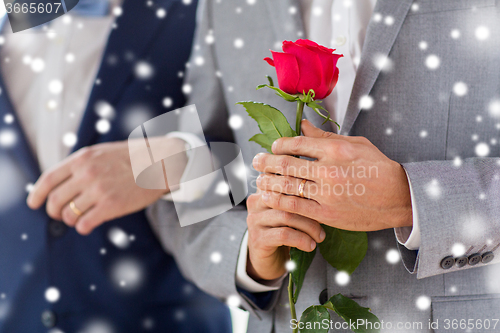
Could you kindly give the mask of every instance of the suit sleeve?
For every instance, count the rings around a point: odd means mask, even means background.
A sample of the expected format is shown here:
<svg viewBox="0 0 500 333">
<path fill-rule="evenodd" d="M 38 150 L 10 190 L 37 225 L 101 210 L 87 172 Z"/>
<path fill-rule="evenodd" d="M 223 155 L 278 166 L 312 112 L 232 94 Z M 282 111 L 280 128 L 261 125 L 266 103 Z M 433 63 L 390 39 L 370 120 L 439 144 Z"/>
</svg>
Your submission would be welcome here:
<svg viewBox="0 0 500 333">
<path fill-rule="evenodd" d="M 500 255 L 498 251 L 500 243 L 500 158 L 471 158 L 460 161 L 429 161 L 403 164 L 411 181 L 413 193 L 412 199 L 417 210 L 420 230 L 421 244 L 418 251 L 411 250 L 399 245 L 404 265 L 410 273 L 417 273 L 417 278 L 421 278 L 494 264 L 500 262 Z"/>
<path fill-rule="evenodd" d="M 237 288 L 236 283 L 237 263 L 241 244 L 247 229 L 246 221 L 247 213 L 245 206 L 240 205 L 227 212 L 209 220 L 180 228 L 173 203 L 161 200 L 148 208 L 148 216 L 152 227 L 158 236 L 166 251 L 173 255 L 183 275 L 204 291 L 224 301 L 236 296 L 240 302 L 240 306 L 261 318 L 272 315 L 261 309 L 247 293 Z M 195 41 L 185 84 L 189 85 L 188 104 L 195 104 L 201 121 L 204 133 L 193 133 L 200 136 L 204 135 L 207 141 L 221 140 L 234 142 L 231 130 L 228 125 L 228 115 L 221 80 L 211 39 L 206 37 L 211 35 L 211 1 L 201 1 L 199 9 L 198 24 Z M 279 292 L 273 292 L 265 309 L 270 309 L 277 301 Z M 180 120 L 179 131 L 192 132 L 189 122 Z M 213 253 L 222 260 L 211 260 Z"/>
</svg>

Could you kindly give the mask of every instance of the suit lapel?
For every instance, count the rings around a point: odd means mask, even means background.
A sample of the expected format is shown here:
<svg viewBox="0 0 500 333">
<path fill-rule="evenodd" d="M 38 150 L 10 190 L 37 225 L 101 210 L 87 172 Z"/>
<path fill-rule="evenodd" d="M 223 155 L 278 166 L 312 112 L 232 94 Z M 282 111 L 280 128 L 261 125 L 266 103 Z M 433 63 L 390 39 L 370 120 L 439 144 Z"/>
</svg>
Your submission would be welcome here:
<svg viewBox="0 0 500 333">
<path fill-rule="evenodd" d="M 369 24 L 362 53 L 360 65 L 357 72 L 346 115 L 341 130 L 342 134 L 347 135 L 351 129 L 360 111 L 359 102 L 362 97 L 368 95 L 372 89 L 376 80 L 380 73 L 380 69 L 375 64 L 375 59 L 381 59 L 388 56 L 398 34 L 409 10 L 413 0 L 378 0 L 373 13 L 380 13 L 383 18 L 391 16 L 394 20 L 393 25 L 387 25 L 382 21 L 376 22 L 372 19 Z"/>
<path fill-rule="evenodd" d="M 123 5 L 123 15 L 116 20 L 117 29 L 112 29 L 97 77 L 102 83 L 95 84 L 91 93 L 78 133 L 78 142 L 73 151 L 85 146 L 93 144 L 98 136 L 95 126 L 98 117 L 95 111 L 95 104 L 99 101 L 105 101 L 113 105 L 118 101 L 120 94 L 133 77 L 133 68 L 136 61 L 141 60 L 151 43 L 156 31 L 168 21 L 168 16 L 164 19 L 158 19 L 155 15 L 155 9 L 144 5 L 144 1 L 126 0 Z M 165 0 L 157 5 L 168 11 L 171 5 L 179 2 L 179 0 Z M 106 59 L 110 57 L 119 57 L 119 64 L 111 66 L 107 64 Z M 125 58 L 132 51 L 134 61 L 127 61 Z"/>
</svg>

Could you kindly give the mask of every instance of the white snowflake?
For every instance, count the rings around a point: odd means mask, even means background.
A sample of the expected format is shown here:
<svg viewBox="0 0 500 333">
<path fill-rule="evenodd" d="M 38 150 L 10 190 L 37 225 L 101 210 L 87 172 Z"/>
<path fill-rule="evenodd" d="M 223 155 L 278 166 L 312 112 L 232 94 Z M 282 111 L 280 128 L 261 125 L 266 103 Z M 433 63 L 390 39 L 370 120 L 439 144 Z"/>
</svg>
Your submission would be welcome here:
<svg viewBox="0 0 500 333">
<path fill-rule="evenodd" d="M 194 62 L 197 66 L 201 66 L 203 65 L 205 61 L 203 57 L 201 56 L 197 56 L 194 58 Z"/>
<path fill-rule="evenodd" d="M 394 18 L 391 16 L 386 16 L 384 20 L 384 23 L 389 26 L 393 25 L 394 23 Z"/>
<path fill-rule="evenodd" d="M 45 294 L 45 298 L 48 302 L 53 303 L 57 302 L 60 298 L 60 291 L 55 287 L 50 287 L 46 289 Z"/>
<path fill-rule="evenodd" d="M 418 45 L 421 50 L 426 50 L 428 47 L 428 43 L 425 41 L 420 41 Z"/>
<path fill-rule="evenodd" d="M 292 272 L 295 271 L 295 270 L 297 266 L 295 262 L 291 260 L 290 260 L 286 262 L 285 267 L 288 272 Z"/>
<path fill-rule="evenodd" d="M 95 127 L 97 131 L 98 132 L 102 134 L 108 133 L 110 131 L 111 127 L 109 120 L 105 119 L 101 119 L 96 122 L 96 126 Z"/>
<path fill-rule="evenodd" d="M 396 249 L 391 249 L 387 251 L 386 256 L 386 261 L 391 264 L 397 264 L 400 260 L 400 254 L 398 250 Z"/>
<path fill-rule="evenodd" d="M 430 297 L 426 296 L 421 296 L 417 298 L 416 302 L 416 306 L 418 309 L 423 311 L 429 309 L 431 305 L 431 301 Z"/>
<path fill-rule="evenodd" d="M 343 286 L 347 285 L 350 281 L 350 277 L 348 273 L 343 271 L 341 271 L 337 273 L 335 277 L 335 280 L 338 285 Z"/>
<path fill-rule="evenodd" d="M 478 143 L 475 148 L 475 152 L 477 156 L 482 157 L 488 156 L 490 152 L 490 149 L 487 143 L 481 142 L 482 143 Z"/>
<path fill-rule="evenodd" d="M 475 36 L 478 40 L 482 41 L 488 39 L 490 35 L 490 31 L 488 27 L 484 26 L 480 26 L 475 29 Z"/>
<path fill-rule="evenodd" d="M 231 115 L 228 121 L 230 127 L 235 130 L 240 129 L 243 125 L 243 118 L 239 115 Z"/>
<path fill-rule="evenodd" d="M 454 257 L 458 257 L 463 256 L 466 252 L 466 248 L 464 244 L 458 243 L 454 243 L 451 249 L 451 252 Z"/>
<path fill-rule="evenodd" d="M 437 179 L 433 179 L 425 186 L 425 190 L 428 196 L 434 199 L 436 199 L 440 198 L 441 194 L 441 188 Z"/>
<path fill-rule="evenodd" d="M 372 108 L 374 104 L 374 100 L 371 96 L 367 95 L 363 96 L 362 96 L 359 101 L 359 106 L 361 109 L 368 110 Z"/>
<path fill-rule="evenodd" d="M 63 144 L 67 147 L 71 147 L 75 146 L 77 142 L 77 138 L 76 134 L 72 132 L 67 132 L 69 133 L 64 134 L 62 140 Z"/>
<path fill-rule="evenodd" d="M 192 91 L 192 86 L 189 84 L 184 84 L 182 87 L 182 92 L 185 94 L 190 94 Z"/>
<path fill-rule="evenodd" d="M 166 108 L 170 108 L 173 104 L 173 100 L 169 97 L 165 97 L 162 102 L 163 106 Z"/>
<path fill-rule="evenodd" d="M 411 10 L 414 11 L 418 11 L 419 9 L 419 5 L 418 3 L 414 3 L 413 5 L 412 3 Z"/>
<path fill-rule="evenodd" d="M 218 183 L 215 190 L 215 193 L 222 196 L 225 195 L 227 195 L 229 192 L 229 187 L 227 183 L 223 181 L 222 181 Z"/>
<path fill-rule="evenodd" d="M 436 70 L 440 65 L 440 58 L 436 55 L 432 54 L 426 57 L 425 64 L 429 70 Z"/>
<path fill-rule="evenodd" d="M 297 8 L 294 6 L 289 7 L 289 10 L 288 10 L 291 15 L 295 15 L 297 12 Z"/>
<path fill-rule="evenodd" d="M 460 38 L 461 34 L 459 30 L 457 29 L 453 29 L 450 34 L 453 39 L 457 39 Z"/>
<path fill-rule="evenodd" d="M 239 307 L 240 303 L 241 305 L 241 300 L 239 296 L 237 295 L 231 295 L 227 298 L 226 303 L 229 307 L 235 307 L 233 308 Z"/>
<path fill-rule="evenodd" d="M 422 130 L 419 134 L 420 137 L 422 138 L 426 138 L 428 136 L 428 132 L 426 130 Z"/>
<path fill-rule="evenodd" d="M 474 134 L 471 136 L 471 140 L 473 141 L 477 141 L 479 138 L 478 134 Z"/>
<path fill-rule="evenodd" d="M 9 113 L 9 114 L 4 115 L 4 120 L 5 124 L 12 124 L 14 121 L 14 117 L 13 115 Z"/>
<path fill-rule="evenodd" d="M 126 232 L 120 228 L 116 227 L 112 227 L 108 232 L 108 237 L 109 241 L 117 247 L 121 249 L 125 249 L 125 248 L 129 247 L 130 243 L 128 236 Z"/>
<path fill-rule="evenodd" d="M 38 73 L 44 70 L 45 66 L 45 62 L 40 58 L 36 58 L 31 61 L 31 67 L 32 71 Z"/>
<path fill-rule="evenodd" d="M 115 115 L 115 111 L 112 105 L 105 101 L 102 100 L 95 103 L 94 109 L 97 115 L 101 118 L 109 119 L 113 119 Z"/>
<path fill-rule="evenodd" d="M 393 68 L 393 63 L 391 59 L 387 56 L 382 54 L 376 54 L 373 59 L 374 64 L 376 68 L 377 68 L 383 72 L 388 72 L 392 70 Z"/>
<path fill-rule="evenodd" d="M 217 264 L 221 262 L 222 258 L 222 256 L 220 252 L 213 252 L 210 256 L 210 258 L 211 262 Z"/>
<path fill-rule="evenodd" d="M 388 135 L 392 135 L 393 133 L 393 129 L 391 128 L 387 128 L 385 132 L 387 136 Z"/>
<path fill-rule="evenodd" d="M 379 13 L 375 13 L 374 12 L 373 17 L 374 22 L 380 22 L 382 20 L 383 16 Z"/>
<path fill-rule="evenodd" d="M 72 53 L 67 53 L 65 56 L 65 61 L 69 63 L 73 63 L 75 59 L 75 55 Z"/>
<path fill-rule="evenodd" d="M 453 87 L 453 91 L 456 95 L 461 97 L 466 95 L 468 91 L 468 87 L 465 83 L 460 81 L 461 82 L 456 82 Z"/>
<path fill-rule="evenodd" d="M 457 156 L 458 157 L 455 157 L 453 161 L 453 165 L 456 167 L 460 167 L 463 163 L 463 162 L 461 158 Z"/>
<path fill-rule="evenodd" d="M 243 39 L 239 38 L 235 39 L 233 43 L 234 47 L 239 49 L 243 48 L 244 44 L 244 43 Z"/>
<path fill-rule="evenodd" d="M 156 12 L 156 16 L 161 19 L 165 17 L 167 13 L 165 9 L 163 8 L 158 8 Z"/>
<path fill-rule="evenodd" d="M 489 103 L 488 108 L 489 115 L 494 118 L 500 118 L 500 99 L 494 99 Z"/>
<path fill-rule="evenodd" d="M 145 61 L 139 61 L 135 66 L 134 70 L 135 74 L 139 79 L 146 80 L 152 77 L 154 73 L 154 69 L 153 69 L 152 65 Z"/>
<path fill-rule="evenodd" d="M 113 9 L 113 15 L 117 16 L 117 17 L 122 15 L 123 13 L 123 9 L 120 7 L 116 7 L 114 8 Z"/>
</svg>

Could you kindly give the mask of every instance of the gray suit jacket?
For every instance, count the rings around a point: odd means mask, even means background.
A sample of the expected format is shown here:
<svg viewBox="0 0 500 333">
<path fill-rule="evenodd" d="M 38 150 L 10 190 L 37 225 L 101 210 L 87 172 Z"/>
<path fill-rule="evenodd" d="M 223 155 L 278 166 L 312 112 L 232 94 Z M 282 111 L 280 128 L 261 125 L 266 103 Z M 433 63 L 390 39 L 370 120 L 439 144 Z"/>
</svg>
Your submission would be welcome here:
<svg viewBox="0 0 500 333">
<path fill-rule="evenodd" d="M 448 320 L 491 320 L 500 318 L 500 265 L 495 265 L 500 257 L 500 173 L 498 136 L 500 121 L 488 112 L 489 103 L 500 98 L 500 3 L 496 0 L 383 0 L 378 1 L 374 12 L 395 18 L 392 25 L 372 20 L 369 25 L 361 61 L 344 124 L 341 130 L 342 134 L 365 136 L 390 158 L 403 164 L 411 181 L 421 229 L 421 246 L 418 253 L 399 246 L 391 229 L 369 233 L 369 249 L 365 259 L 344 287 L 335 282 L 336 271 L 317 255 L 307 275 L 297 306 L 299 314 L 308 306 L 340 292 L 371 308 L 380 319 L 393 325 L 393 331 L 429 332 L 429 320 L 439 321 L 437 332 L 446 331 Z M 190 63 L 188 82 L 192 87 L 190 102 L 196 104 L 207 136 L 235 140 L 242 150 L 247 165 L 261 149 L 247 140 L 259 131 L 257 125 L 236 102 L 246 100 L 266 102 L 282 110 L 293 124 L 295 114 L 294 105 L 284 102 L 268 90 L 255 91 L 257 85 L 266 82 L 265 75 L 275 73 L 263 59 L 284 40 L 295 40 L 304 34 L 300 15 L 289 11 L 290 7 L 301 8 L 295 0 L 258 0 L 252 5 L 243 0 L 205 1 L 201 6 L 197 38 L 192 57 L 201 57 L 205 60 Z M 184 274 L 204 290 L 221 298 L 237 294 L 234 277 L 240 242 L 246 228 L 246 210 L 237 208 L 209 221 L 183 228 L 178 227 L 173 210 L 169 203 L 161 202 L 152 207 L 150 214 L 152 222 L 167 249 L 176 257 Z M 249 332 L 289 332 L 289 312 L 286 292 L 280 292 L 268 312 L 258 308 L 243 297 L 242 306 L 253 313 L 249 325 Z M 463 244 L 470 254 L 493 251 L 496 256 L 491 263 L 445 269 L 441 267 L 442 259 L 451 255 L 454 244 Z M 226 121 L 232 114 L 244 118 L 244 127 L 231 131 Z M 393 70 L 381 71 L 375 64 L 374 58 L 388 55 Z M 375 100 L 373 108 L 364 112 L 359 109 L 359 98 L 369 94 Z M 403 261 L 396 264 L 387 263 L 386 252 L 398 247 Z M 466 82 L 468 93 L 460 97 L 452 91 L 456 82 Z M 425 67 L 428 55 L 437 55 L 441 62 L 435 70 Z M 481 26 L 490 30 L 486 40 L 476 38 L 476 29 Z M 216 265 L 208 258 L 214 250 L 222 253 L 223 259 Z M 306 117 L 319 126 L 321 121 L 312 110 L 306 110 Z M 460 39 L 452 39 L 449 33 L 455 28 L 461 31 Z M 424 304 L 422 295 L 431 300 L 431 307 L 416 306 Z M 418 46 L 422 40 L 428 43 L 424 51 Z M 250 190 L 255 192 L 254 178 L 250 180 Z M 181 124 L 181 130 L 189 130 L 189 124 Z M 396 327 L 397 323 L 405 323 L 407 328 Z M 470 331 L 484 331 L 476 326 Z M 488 157 L 482 156 L 489 147 Z"/>
</svg>

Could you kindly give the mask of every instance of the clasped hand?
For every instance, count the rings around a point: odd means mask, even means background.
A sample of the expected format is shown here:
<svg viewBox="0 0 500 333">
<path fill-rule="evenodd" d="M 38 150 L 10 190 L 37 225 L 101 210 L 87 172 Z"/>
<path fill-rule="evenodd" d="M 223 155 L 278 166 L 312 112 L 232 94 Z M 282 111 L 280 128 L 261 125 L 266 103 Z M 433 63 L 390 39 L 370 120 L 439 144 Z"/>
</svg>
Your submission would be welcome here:
<svg viewBox="0 0 500 333">
<path fill-rule="evenodd" d="M 296 247 L 304 251 L 312 251 L 317 243 L 323 241 L 325 236 L 320 224 L 353 231 L 372 231 L 412 225 L 411 198 L 407 176 L 402 166 L 384 155 L 365 137 L 348 137 L 320 130 L 307 121 L 302 121 L 303 136 L 290 138 L 282 138 L 275 141 L 272 148 L 274 154 L 258 154 L 253 161 L 254 168 L 262 173 L 257 180 L 258 193 L 251 196 L 247 202 L 249 214 L 247 219 L 249 235 L 249 259 L 247 267 L 248 273 L 256 279 L 272 280 L 285 273 L 284 264 L 288 257 L 288 247 Z M 301 194 L 299 185 L 306 180 Z M 307 157 L 315 160 L 301 159 L 293 156 Z"/>
</svg>

